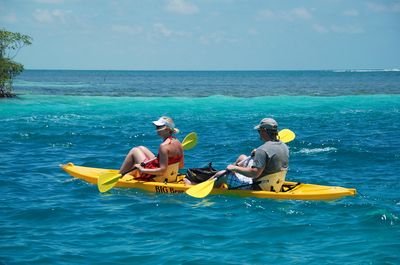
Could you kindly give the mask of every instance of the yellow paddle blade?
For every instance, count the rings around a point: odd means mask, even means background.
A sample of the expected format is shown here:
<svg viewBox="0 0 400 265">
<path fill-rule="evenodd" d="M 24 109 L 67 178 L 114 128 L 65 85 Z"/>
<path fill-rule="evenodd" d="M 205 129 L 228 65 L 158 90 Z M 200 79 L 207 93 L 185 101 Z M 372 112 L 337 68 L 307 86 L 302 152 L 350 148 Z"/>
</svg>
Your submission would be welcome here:
<svg viewBox="0 0 400 265">
<path fill-rule="evenodd" d="M 186 136 L 182 142 L 183 149 L 185 150 L 189 150 L 196 146 L 197 142 L 197 134 L 195 132 L 191 132 Z"/>
<path fill-rule="evenodd" d="M 111 172 L 107 172 L 100 175 L 98 179 L 98 188 L 100 192 L 105 192 L 111 189 L 115 186 L 119 179 L 122 175 L 120 174 L 116 174 Z"/>
<path fill-rule="evenodd" d="M 288 129 L 284 129 L 280 131 L 279 131 L 278 135 L 280 140 L 281 141 L 285 143 L 287 143 L 295 139 L 295 135 L 296 136 L 294 132 Z"/>
<path fill-rule="evenodd" d="M 186 190 L 186 194 L 196 198 L 203 198 L 207 196 L 212 190 L 214 186 L 214 182 L 216 181 L 216 178 L 212 178 L 214 179 L 211 179 L 196 185 Z"/>
</svg>

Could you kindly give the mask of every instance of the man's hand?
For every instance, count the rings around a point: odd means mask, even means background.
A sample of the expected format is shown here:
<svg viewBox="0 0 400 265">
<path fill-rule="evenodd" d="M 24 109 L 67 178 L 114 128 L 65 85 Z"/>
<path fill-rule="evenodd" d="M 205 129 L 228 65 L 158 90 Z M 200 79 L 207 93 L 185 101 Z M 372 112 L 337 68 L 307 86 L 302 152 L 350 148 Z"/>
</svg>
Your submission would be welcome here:
<svg viewBox="0 0 400 265">
<path fill-rule="evenodd" d="M 229 165 L 228 165 L 226 169 L 230 171 L 235 172 L 235 171 L 237 167 L 236 165 L 231 164 Z"/>
</svg>

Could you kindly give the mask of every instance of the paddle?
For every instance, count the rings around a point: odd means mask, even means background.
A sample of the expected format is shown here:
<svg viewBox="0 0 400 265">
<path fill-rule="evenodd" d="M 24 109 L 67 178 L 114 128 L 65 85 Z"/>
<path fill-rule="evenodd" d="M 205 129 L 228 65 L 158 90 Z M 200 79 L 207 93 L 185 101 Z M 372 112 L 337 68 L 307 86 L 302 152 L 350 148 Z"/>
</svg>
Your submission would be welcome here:
<svg viewBox="0 0 400 265">
<path fill-rule="evenodd" d="M 133 168 L 125 172 L 117 174 L 110 172 L 101 174 L 98 179 L 98 188 L 100 192 L 105 192 L 111 189 L 115 186 L 119 179 L 128 173 L 136 169 L 136 167 L 133 167 Z M 183 149 L 185 150 L 189 150 L 193 148 L 197 143 L 197 134 L 193 132 L 191 132 L 186 136 L 182 142 Z M 147 163 L 152 161 L 156 158 L 153 158 L 153 159 L 147 162 Z"/>
<path fill-rule="evenodd" d="M 291 141 L 295 139 L 295 135 L 296 136 L 294 132 L 288 129 L 281 129 L 283 130 L 279 131 L 278 136 L 279 140 L 285 143 L 291 142 Z"/>
<path fill-rule="evenodd" d="M 215 178 L 211 178 L 190 188 L 186 190 L 186 194 L 196 198 L 203 198 L 207 196 L 212 190 L 214 186 L 214 182 L 219 178 L 217 177 Z M 295 133 L 292 131 L 288 129 L 284 129 L 280 131 L 279 130 L 278 136 L 279 138 L 282 142 L 287 143 L 295 139 Z M 243 162 L 247 160 L 242 161 Z M 221 176 L 224 174 L 220 175 Z"/>
</svg>

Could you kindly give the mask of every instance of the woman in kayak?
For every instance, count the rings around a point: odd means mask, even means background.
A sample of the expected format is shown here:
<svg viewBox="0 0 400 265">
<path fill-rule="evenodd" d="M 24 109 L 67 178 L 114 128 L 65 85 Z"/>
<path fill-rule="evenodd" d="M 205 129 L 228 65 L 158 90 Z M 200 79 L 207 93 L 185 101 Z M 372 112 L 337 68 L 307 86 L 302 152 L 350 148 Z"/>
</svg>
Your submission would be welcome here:
<svg viewBox="0 0 400 265">
<path fill-rule="evenodd" d="M 157 121 L 153 121 L 157 131 L 157 134 L 164 140 L 160 145 L 157 157 L 147 148 L 143 146 L 133 147 L 127 155 L 120 169 L 120 173 L 127 171 L 133 167 L 137 167 L 140 174 L 136 174 L 135 177 L 137 179 L 151 181 L 154 176 L 161 176 L 166 172 L 168 165 L 179 163 L 179 168 L 184 168 L 184 157 L 182 144 L 172 135 L 179 132 L 173 121 L 170 117 L 162 116 Z"/>
</svg>

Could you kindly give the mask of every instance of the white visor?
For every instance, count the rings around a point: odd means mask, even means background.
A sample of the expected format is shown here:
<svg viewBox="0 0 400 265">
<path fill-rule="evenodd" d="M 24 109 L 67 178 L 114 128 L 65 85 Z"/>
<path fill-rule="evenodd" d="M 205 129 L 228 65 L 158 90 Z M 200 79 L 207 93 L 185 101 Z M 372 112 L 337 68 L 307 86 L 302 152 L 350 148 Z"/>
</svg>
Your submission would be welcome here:
<svg viewBox="0 0 400 265">
<path fill-rule="evenodd" d="M 169 128 L 175 132 L 173 133 L 178 133 L 179 131 L 176 127 L 175 129 L 175 124 L 173 123 L 168 122 L 165 118 L 162 117 L 157 120 L 158 121 L 153 121 L 153 124 L 157 126 L 165 126 Z"/>
</svg>

